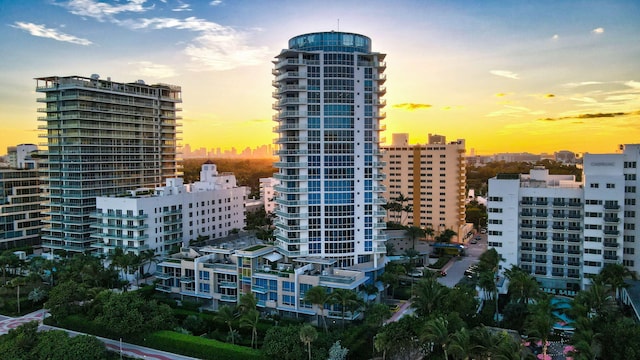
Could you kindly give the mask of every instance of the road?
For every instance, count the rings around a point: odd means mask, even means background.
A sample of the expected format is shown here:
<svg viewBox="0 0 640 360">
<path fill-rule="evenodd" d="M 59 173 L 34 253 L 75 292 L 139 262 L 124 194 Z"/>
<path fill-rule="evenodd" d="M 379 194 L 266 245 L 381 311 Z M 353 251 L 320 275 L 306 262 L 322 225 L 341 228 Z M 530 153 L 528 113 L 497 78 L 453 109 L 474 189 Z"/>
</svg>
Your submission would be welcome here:
<svg viewBox="0 0 640 360">
<path fill-rule="evenodd" d="M 146 359 L 169 360 L 198 360 L 195 358 L 189 357 L 158 350 L 136 345 L 100 337 L 95 337 L 104 343 L 108 350 L 133 358 Z M 75 331 L 54 327 L 42 324 L 43 316 L 49 315 L 42 309 L 32 313 L 16 318 L 9 317 L 0 315 L 0 335 L 6 334 L 12 329 L 31 321 L 37 321 L 40 323 L 39 330 L 59 330 L 66 331 L 71 336 L 75 336 L 83 334 Z"/>
</svg>

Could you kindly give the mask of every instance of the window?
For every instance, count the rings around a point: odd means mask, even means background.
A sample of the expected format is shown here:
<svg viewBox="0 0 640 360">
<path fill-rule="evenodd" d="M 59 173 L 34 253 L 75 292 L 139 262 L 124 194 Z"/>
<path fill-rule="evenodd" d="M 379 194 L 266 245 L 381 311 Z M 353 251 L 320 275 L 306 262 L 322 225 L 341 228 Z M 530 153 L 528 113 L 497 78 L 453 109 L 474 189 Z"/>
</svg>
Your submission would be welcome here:
<svg viewBox="0 0 640 360">
<path fill-rule="evenodd" d="M 606 186 L 608 189 L 611 189 L 615 188 L 615 184 L 611 183 L 607 183 Z"/>
<path fill-rule="evenodd" d="M 292 306 L 296 305 L 295 304 L 295 297 L 291 295 L 283 295 L 282 297 L 282 301 L 283 305 Z"/>
<path fill-rule="evenodd" d="M 282 284 L 282 290 L 286 292 L 294 292 L 295 290 L 295 286 L 294 282 L 284 281 Z"/>
<path fill-rule="evenodd" d="M 590 186 L 590 188 L 599 188 L 599 184 L 597 183 L 591 183 Z"/>
</svg>

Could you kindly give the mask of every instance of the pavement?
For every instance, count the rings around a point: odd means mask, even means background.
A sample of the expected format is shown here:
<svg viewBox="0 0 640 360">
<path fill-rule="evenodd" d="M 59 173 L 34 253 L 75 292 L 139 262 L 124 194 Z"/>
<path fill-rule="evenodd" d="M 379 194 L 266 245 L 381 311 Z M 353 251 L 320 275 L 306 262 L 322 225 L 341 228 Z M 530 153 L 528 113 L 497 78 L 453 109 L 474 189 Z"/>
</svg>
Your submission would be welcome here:
<svg viewBox="0 0 640 360">
<path fill-rule="evenodd" d="M 133 358 L 144 359 L 171 360 L 197 360 L 197 358 L 190 357 L 158 350 L 137 345 L 110 339 L 99 337 L 95 337 L 104 343 L 108 350 Z M 42 309 L 20 317 L 14 318 L 0 315 L 0 335 L 4 335 L 11 330 L 31 321 L 38 321 L 40 325 L 38 329 L 42 331 L 51 330 L 59 330 L 66 331 L 70 336 L 85 335 L 87 334 L 42 324 L 43 317 L 48 316 L 48 312 Z"/>
</svg>

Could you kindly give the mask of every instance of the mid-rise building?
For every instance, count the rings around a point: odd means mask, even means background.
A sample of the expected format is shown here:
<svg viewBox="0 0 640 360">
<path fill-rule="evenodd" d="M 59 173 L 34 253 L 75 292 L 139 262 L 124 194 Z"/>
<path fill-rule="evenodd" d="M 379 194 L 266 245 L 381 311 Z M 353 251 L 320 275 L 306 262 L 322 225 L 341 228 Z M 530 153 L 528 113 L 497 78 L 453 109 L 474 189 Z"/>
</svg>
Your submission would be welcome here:
<svg viewBox="0 0 640 360">
<path fill-rule="evenodd" d="M 40 136 L 48 140 L 43 145 L 48 147 L 41 171 L 45 185 L 45 201 L 47 224 L 43 230 L 42 243 L 45 248 L 78 252 L 91 251 L 92 215 L 95 211 L 97 197 L 124 193 L 137 188 L 162 186 L 167 179 L 176 177 L 179 173 L 177 148 L 179 119 L 177 104 L 181 102 L 181 89 L 177 86 L 163 84 L 147 85 L 141 80 L 129 84 L 100 79 L 98 75 L 93 75 L 89 78 L 77 76 L 55 76 L 36 78 L 37 84 L 36 91 L 46 95 L 36 101 L 45 105 L 37 111 L 47 114 L 37 119 L 45 123 L 39 127 L 43 132 Z"/>
<path fill-rule="evenodd" d="M 339 32 L 320 32 L 297 36 L 289 40 L 289 47 L 281 51 L 274 61 L 274 87 L 276 131 L 279 161 L 274 164 L 279 172 L 273 176 L 281 182 L 277 187 L 275 233 L 277 249 L 289 258 L 316 257 L 343 267 L 359 266 L 375 271 L 383 267 L 385 258 L 384 211 L 382 207 L 385 203 L 380 145 L 381 120 L 385 118 L 384 108 L 385 54 L 371 51 L 371 39 L 358 34 Z"/>
<path fill-rule="evenodd" d="M 471 229 L 471 225 L 467 225 L 465 219 L 465 194 L 466 188 L 465 141 L 461 139 L 447 143 L 445 136 L 429 134 L 428 144 L 409 145 L 409 134 L 394 134 L 392 145 L 383 147 L 385 170 L 387 177 L 383 182 L 386 188 L 385 197 L 393 202 L 401 196 L 408 200 L 400 205 L 410 211 L 388 211 L 387 220 L 420 227 L 433 229 L 436 234 L 449 228 L 458 234 L 461 241 Z"/>
<path fill-rule="evenodd" d="M 276 196 L 275 187 L 281 183 L 277 179 L 273 178 L 260 178 L 259 181 L 260 198 L 263 203 L 265 212 L 268 214 L 273 214 L 275 210 L 275 198 Z"/>
<path fill-rule="evenodd" d="M 18 169 L 36 169 L 36 161 L 31 155 L 39 150 L 35 144 L 21 144 L 16 146 L 11 146 L 7 148 L 9 165 L 11 168 Z"/>
<path fill-rule="evenodd" d="M 489 246 L 495 248 L 505 259 L 504 266 L 516 265 L 535 276 L 544 289 L 572 293 L 589 285 L 589 277 L 598 273 L 606 263 L 619 263 L 636 272 L 640 270 L 640 263 L 636 257 L 640 250 L 636 241 L 640 235 L 640 223 L 637 216 L 640 201 L 637 190 L 639 173 L 637 164 L 640 157 L 640 144 L 623 145 L 623 152 L 615 154 L 585 154 L 582 181 L 576 181 L 573 175 L 550 175 L 547 169 L 536 167 L 527 174 L 501 174 L 489 180 L 488 219 Z"/>
<path fill-rule="evenodd" d="M 98 229 L 92 236 L 99 241 L 92 245 L 106 254 L 113 252 L 115 248 L 121 248 L 126 252 L 140 253 L 145 250 L 154 250 L 157 254 L 166 255 L 176 247 L 180 248 L 188 246 L 190 241 L 222 238 L 245 227 L 245 214 L 244 205 L 249 189 L 237 186 L 235 176 L 230 173 L 218 173 L 215 165 L 207 161 L 202 167 L 200 181 L 185 186 L 181 178 L 168 179 L 166 186 L 153 189 L 143 189 L 132 190 L 128 196 L 97 197 L 96 202 L 97 212 L 92 216 L 99 220 L 92 226 Z"/>
<path fill-rule="evenodd" d="M 0 250 L 24 246 L 32 246 L 40 243 L 40 232 L 43 226 L 42 201 L 42 190 L 39 171 L 35 169 L 0 169 Z"/>
</svg>

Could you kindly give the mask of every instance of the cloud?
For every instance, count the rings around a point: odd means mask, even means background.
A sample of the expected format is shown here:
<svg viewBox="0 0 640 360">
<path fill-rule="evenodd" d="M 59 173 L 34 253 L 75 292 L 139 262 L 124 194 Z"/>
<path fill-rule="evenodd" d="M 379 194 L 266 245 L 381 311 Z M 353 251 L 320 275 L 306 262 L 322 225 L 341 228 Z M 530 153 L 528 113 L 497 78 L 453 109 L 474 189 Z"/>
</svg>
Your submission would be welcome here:
<svg viewBox="0 0 640 360">
<path fill-rule="evenodd" d="M 76 15 L 89 17 L 97 19 L 98 21 L 113 20 L 113 16 L 118 14 L 128 12 L 141 13 L 153 8 L 153 6 L 147 7 L 143 6 L 146 0 L 129 0 L 122 4 L 110 4 L 94 0 L 71 0 L 65 3 L 59 4 L 69 10 L 72 14 Z"/>
<path fill-rule="evenodd" d="M 557 40 L 559 39 L 559 35 L 558 34 L 554 34 L 552 37 L 552 40 Z"/>
<path fill-rule="evenodd" d="M 583 82 L 576 82 L 563 84 L 562 86 L 572 88 L 578 87 L 585 86 L 593 85 L 602 84 L 602 82 L 596 81 L 585 81 Z"/>
<path fill-rule="evenodd" d="M 596 99 L 589 97 L 572 97 L 574 98 L 570 98 L 570 100 L 594 104 L 598 102 Z"/>
<path fill-rule="evenodd" d="M 34 23 L 15 22 L 15 24 L 9 26 L 26 31 L 33 36 L 47 38 L 59 41 L 75 44 L 87 46 L 93 44 L 90 40 L 63 33 L 55 29 L 47 28 L 43 25 L 33 24 Z"/>
<path fill-rule="evenodd" d="M 526 107 L 509 105 L 504 105 L 502 109 L 496 110 L 484 116 L 489 117 L 500 117 L 504 116 L 515 117 L 520 117 L 523 115 L 534 113 L 532 110 Z"/>
<path fill-rule="evenodd" d="M 490 70 L 492 71 L 488 71 L 493 75 L 513 79 L 519 79 L 519 75 L 510 71 L 504 70 Z"/>
<path fill-rule="evenodd" d="M 212 6 L 216 6 L 221 5 L 223 1 L 221 0 L 214 0 L 210 2 L 211 7 Z"/>
<path fill-rule="evenodd" d="M 548 94 L 541 95 L 545 98 L 554 98 L 555 96 L 555 94 L 548 93 Z"/>
<path fill-rule="evenodd" d="M 174 77 L 178 75 L 174 69 L 169 66 L 160 64 L 156 64 L 152 62 L 148 61 L 141 61 L 137 62 L 132 62 L 128 64 L 137 65 L 136 74 L 146 77 L 154 78 L 159 79 L 165 78 Z"/>
<path fill-rule="evenodd" d="M 174 12 L 177 12 L 192 11 L 189 4 L 185 4 L 183 3 L 179 5 L 175 8 L 171 10 Z"/>
<path fill-rule="evenodd" d="M 510 93 L 497 93 L 495 94 L 494 95 L 494 96 L 499 97 L 504 97 L 510 95 Z"/>
<path fill-rule="evenodd" d="M 621 117 L 631 115 L 640 115 L 640 110 L 637 111 L 627 112 L 598 113 L 589 113 L 581 114 L 570 116 L 566 116 L 554 118 L 544 118 L 538 119 L 541 121 L 555 121 L 571 119 L 575 120 L 580 119 L 589 119 L 610 118 Z"/>
<path fill-rule="evenodd" d="M 400 110 L 413 111 L 417 110 L 428 109 L 432 107 L 432 105 L 431 104 L 411 103 L 400 103 L 402 104 L 397 104 L 393 105 L 393 108 L 402 109 Z"/>
<path fill-rule="evenodd" d="M 605 32 L 604 28 L 600 27 L 593 29 L 591 32 L 595 34 L 601 34 Z"/>
<path fill-rule="evenodd" d="M 624 83 L 624 85 L 625 85 L 634 89 L 636 89 L 640 90 L 640 82 L 631 80 Z"/>
</svg>

